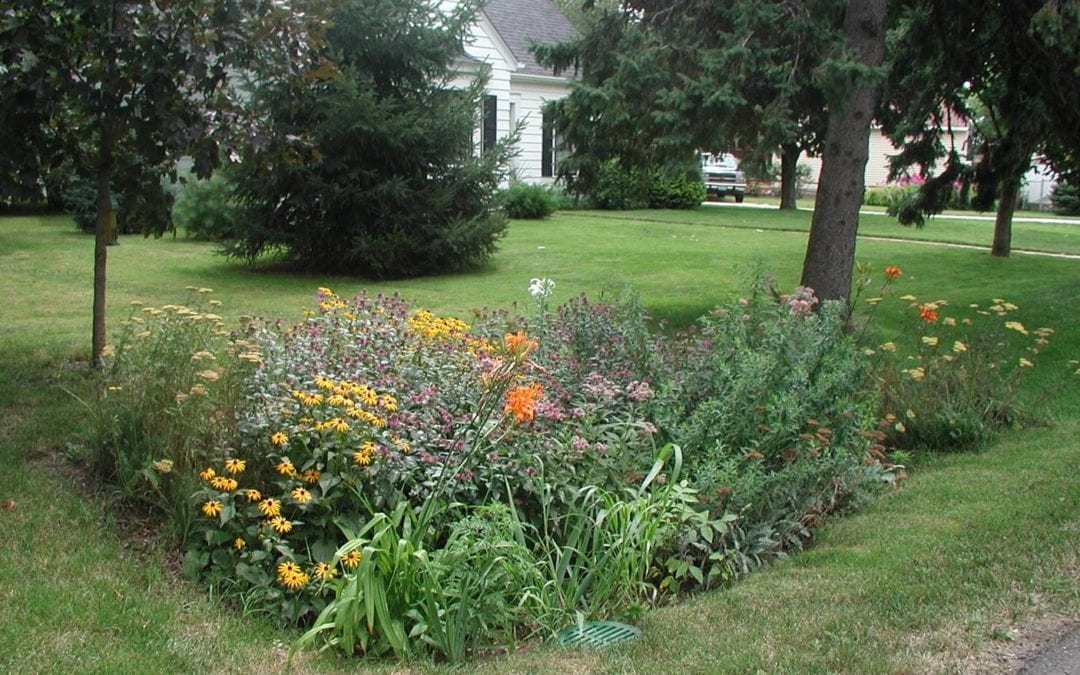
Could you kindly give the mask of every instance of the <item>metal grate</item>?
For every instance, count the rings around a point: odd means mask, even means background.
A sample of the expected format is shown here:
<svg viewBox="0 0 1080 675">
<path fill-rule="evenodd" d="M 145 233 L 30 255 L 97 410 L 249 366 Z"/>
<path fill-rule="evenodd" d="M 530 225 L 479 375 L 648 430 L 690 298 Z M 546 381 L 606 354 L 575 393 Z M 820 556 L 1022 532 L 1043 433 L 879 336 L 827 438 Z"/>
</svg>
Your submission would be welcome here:
<svg viewBox="0 0 1080 675">
<path fill-rule="evenodd" d="M 613 621 L 590 621 L 568 627 L 557 633 L 558 642 L 565 646 L 602 647 L 640 637 L 641 630 L 633 626 Z"/>
</svg>

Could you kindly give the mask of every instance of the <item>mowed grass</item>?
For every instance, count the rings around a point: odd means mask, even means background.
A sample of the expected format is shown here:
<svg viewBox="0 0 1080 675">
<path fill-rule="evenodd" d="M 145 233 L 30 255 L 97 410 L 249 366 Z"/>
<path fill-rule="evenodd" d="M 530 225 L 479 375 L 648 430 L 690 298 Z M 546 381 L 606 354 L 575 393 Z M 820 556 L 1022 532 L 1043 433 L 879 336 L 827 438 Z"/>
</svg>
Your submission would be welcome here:
<svg viewBox="0 0 1080 675">
<path fill-rule="evenodd" d="M 724 591 L 702 595 L 644 616 L 645 640 L 617 649 L 588 653 L 543 647 L 475 665 L 491 671 L 765 672 L 970 670 L 973 660 L 1015 629 L 1046 615 L 1080 616 L 1080 481 L 1080 394 L 1064 377 L 1067 360 L 1080 358 L 1080 261 L 1020 256 L 1002 260 L 978 251 L 862 240 L 858 260 L 902 266 L 901 291 L 964 304 L 1002 296 L 1019 305 L 1026 326 L 1052 325 L 1059 331 L 1041 356 L 1028 393 L 1053 425 L 1007 434 L 985 453 L 923 460 L 903 487 L 851 518 L 833 522 L 814 548 Z M 176 575 L 171 552 L 120 526 L 106 492 L 92 493 L 63 460 L 63 450 L 86 414 L 68 392 L 84 394 L 83 368 L 89 345 L 92 245 L 65 217 L 0 218 L 0 290 L 5 298 L 0 335 L 0 443 L 0 500 L 14 499 L 16 507 L 0 514 L 0 671 L 146 672 L 280 671 L 292 633 L 276 631 L 259 620 L 219 605 Z M 320 285 L 347 296 L 362 290 L 402 294 L 427 309 L 467 317 L 472 309 L 526 303 L 529 278 L 543 275 L 557 280 L 556 301 L 584 292 L 594 299 L 632 285 L 654 316 L 679 327 L 739 292 L 750 269 L 759 263 L 776 275 L 780 289 L 797 284 L 806 237 L 780 212 L 710 207 L 692 213 L 654 212 L 628 214 L 564 213 L 544 222 L 515 222 L 492 266 L 475 273 L 381 284 L 245 268 L 213 255 L 211 245 L 187 240 L 128 237 L 110 251 L 109 324 L 115 329 L 134 299 L 157 305 L 185 299 L 184 286 L 212 287 L 227 317 L 251 314 L 297 321 Z M 297 670 L 328 671 L 356 668 L 338 657 L 305 655 Z M 900 303 L 881 312 L 883 339 L 905 327 Z"/>
<path fill-rule="evenodd" d="M 960 244 L 990 248 L 993 238 L 994 223 L 991 214 L 952 212 L 946 217 L 931 217 L 923 228 L 900 225 L 896 219 L 887 215 L 879 208 L 868 207 L 860 218 L 859 233 L 863 236 Z M 592 217 L 636 220 L 695 223 L 703 226 L 757 229 L 778 229 L 808 232 L 813 208 L 794 211 L 766 210 L 773 212 L 771 217 L 762 219 L 756 208 L 737 206 L 731 203 L 715 202 L 694 211 L 635 211 L 622 213 L 588 212 Z M 1030 218 L 1014 222 L 1012 247 L 1018 254 L 1027 251 L 1080 254 L 1080 218 L 1066 218 L 1052 214 L 1025 214 L 1016 216 Z M 1041 222 L 1046 219 L 1062 220 L 1068 222 Z"/>
</svg>

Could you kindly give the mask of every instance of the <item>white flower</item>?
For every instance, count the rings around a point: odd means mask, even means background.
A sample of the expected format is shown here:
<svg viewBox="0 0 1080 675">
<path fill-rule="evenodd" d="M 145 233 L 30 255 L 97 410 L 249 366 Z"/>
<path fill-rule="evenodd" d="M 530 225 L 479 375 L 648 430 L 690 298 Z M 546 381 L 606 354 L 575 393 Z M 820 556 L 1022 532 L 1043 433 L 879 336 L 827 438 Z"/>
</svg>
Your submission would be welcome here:
<svg viewBox="0 0 1080 675">
<path fill-rule="evenodd" d="M 530 295 L 537 301 L 545 301 L 552 295 L 555 285 L 555 281 L 547 278 L 534 278 L 530 281 L 529 290 Z"/>
</svg>

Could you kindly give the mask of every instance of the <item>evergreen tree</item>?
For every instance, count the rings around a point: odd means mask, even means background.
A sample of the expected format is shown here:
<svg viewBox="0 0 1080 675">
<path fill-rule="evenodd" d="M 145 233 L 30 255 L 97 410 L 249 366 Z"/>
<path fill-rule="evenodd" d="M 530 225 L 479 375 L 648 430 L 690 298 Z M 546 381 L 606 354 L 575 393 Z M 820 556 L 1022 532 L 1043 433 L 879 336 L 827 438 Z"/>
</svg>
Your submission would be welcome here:
<svg viewBox="0 0 1080 675">
<path fill-rule="evenodd" d="M 482 263 L 491 256 L 507 222 L 496 205 L 496 195 L 508 161 L 509 138 L 479 154 L 474 151 L 473 136 L 483 93 L 483 80 L 475 79 L 462 88 L 453 86 L 455 62 L 463 55 L 463 40 L 478 11 L 475 3 L 461 2 L 451 13 L 440 12 L 438 0 L 351 0 L 333 14 L 323 57 L 332 65 L 331 75 L 298 87 L 295 82 L 273 83 L 257 88 L 255 99 L 273 123 L 268 156 L 281 160 L 243 163 L 230 176 L 250 218 L 239 237 L 227 243 L 227 252 L 250 261 L 271 250 L 308 269 L 354 274 L 370 278 L 404 277 L 442 272 Z"/>
<path fill-rule="evenodd" d="M 627 168 L 646 171 L 695 160 L 696 150 L 737 150 L 747 164 L 764 165 L 781 149 L 782 208 L 794 208 L 797 160 L 803 152 L 820 153 L 827 117 L 819 67 L 839 52 L 842 6 L 833 0 L 802 2 L 710 2 L 702 0 L 624 0 L 621 4 L 604 3 L 595 7 L 576 44 L 536 47 L 538 58 L 560 70 L 576 69 L 577 80 L 570 96 L 551 105 L 557 128 L 571 152 L 559 173 L 576 192 L 588 193 L 598 180 L 599 168 L 615 157 Z"/>
</svg>

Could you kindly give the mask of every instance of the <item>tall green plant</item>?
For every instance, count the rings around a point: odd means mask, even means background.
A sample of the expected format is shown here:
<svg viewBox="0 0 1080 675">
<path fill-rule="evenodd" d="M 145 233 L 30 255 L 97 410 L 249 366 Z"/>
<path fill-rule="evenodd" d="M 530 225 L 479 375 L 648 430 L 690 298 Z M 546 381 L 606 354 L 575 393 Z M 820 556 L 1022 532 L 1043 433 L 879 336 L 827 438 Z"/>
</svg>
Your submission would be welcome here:
<svg viewBox="0 0 1080 675">
<path fill-rule="evenodd" d="M 393 0 L 350 0 L 334 12 L 321 58 L 341 71 L 335 76 L 315 79 L 304 84 L 274 82 L 258 87 L 254 98 L 274 124 L 267 146 L 283 161 L 242 163 L 235 176 L 237 192 L 252 218 L 225 246 L 229 254 L 250 261 L 269 251 L 282 254 L 300 266 L 314 270 L 358 274 L 368 278 L 400 278 L 451 271 L 486 263 L 507 227 L 498 203 L 499 186 L 507 171 L 512 134 L 478 154 L 471 138 L 484 89 L 480 78 L 459 89 L 453 86 L 454 66 L 479 7 L 473 0 L 458 3 L 448 12 L 435 0 L 404 3 Z"/>
</svg>

